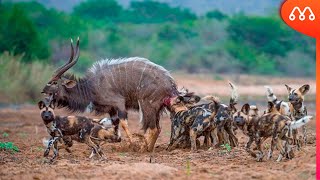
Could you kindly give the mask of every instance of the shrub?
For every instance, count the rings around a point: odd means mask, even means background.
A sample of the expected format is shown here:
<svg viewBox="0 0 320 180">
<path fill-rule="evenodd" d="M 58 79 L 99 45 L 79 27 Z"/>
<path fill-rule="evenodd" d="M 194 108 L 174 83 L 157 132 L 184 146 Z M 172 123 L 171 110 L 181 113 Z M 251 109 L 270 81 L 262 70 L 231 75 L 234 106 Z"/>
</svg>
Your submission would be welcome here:
<svg viewBox="0 0 320 180">
<path fill-rule="evenodd" d="M 51 76 L 53 71 L 52 67 L 44 64 L 38 61 L 36 61 L 31 64 L 26 64 L 20 60 L 22 60 L 23 56 L 14 56 L 7 53 L 3 53 L 0 57 L 0 93 L 7 97 L 10 101 L 14 103 L 19 103 L 27 101 L 34 101 L 41 97 L 41 93 L 40 92 Z"/>
</svg>

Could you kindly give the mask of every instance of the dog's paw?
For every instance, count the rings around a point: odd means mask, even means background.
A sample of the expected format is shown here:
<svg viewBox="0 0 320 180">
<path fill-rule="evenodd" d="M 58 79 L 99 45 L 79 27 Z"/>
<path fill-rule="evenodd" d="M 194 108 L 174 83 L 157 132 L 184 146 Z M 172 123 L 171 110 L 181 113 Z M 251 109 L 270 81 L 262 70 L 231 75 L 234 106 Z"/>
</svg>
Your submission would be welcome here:
<svg viewBox="0 0 320 180">
<path fill-rule="evenodd" d="M 267 156 L 267 160 L 270 160 L 272 157 L 272 153 L 273 152 L 269 151 Z"/>
<path fill-rule="evenodd" d="M 262 162 L 264 155 L 264 154 L 259 152 L 259 153 L 256 154 L 256 158 L 258 162 Z"/>
<path fill-rule="evenodd" d="M 43 156 L 46 157 L 49 155 L 49 150 L 47 150 L 45 151 Z"/>
<path fill-rule="evenodd" d="M 280 154 L 277 159 L 276 162 L 280 162 L 282 160 L 283 156 L 284 155 Z"/>
</svg>

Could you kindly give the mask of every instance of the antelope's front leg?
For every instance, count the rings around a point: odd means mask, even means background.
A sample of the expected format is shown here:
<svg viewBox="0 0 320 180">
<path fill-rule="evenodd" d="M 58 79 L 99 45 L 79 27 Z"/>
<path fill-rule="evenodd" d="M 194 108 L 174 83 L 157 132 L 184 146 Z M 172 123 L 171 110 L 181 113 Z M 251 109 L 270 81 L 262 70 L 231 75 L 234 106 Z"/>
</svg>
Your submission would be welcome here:
<svg viewBox="0 0 320 180">
<path fill-rule="evenodd" d="M 123 129 L 124 130 L 126 134 L 129 139 L 129 142 L 132 143 L 132 135 L 129 130 L 127 115 L 127 112 L 121 111 L 120 112 L 119 110 L 118 115 L 120 119 L 120 124 Z"/>
</svg>

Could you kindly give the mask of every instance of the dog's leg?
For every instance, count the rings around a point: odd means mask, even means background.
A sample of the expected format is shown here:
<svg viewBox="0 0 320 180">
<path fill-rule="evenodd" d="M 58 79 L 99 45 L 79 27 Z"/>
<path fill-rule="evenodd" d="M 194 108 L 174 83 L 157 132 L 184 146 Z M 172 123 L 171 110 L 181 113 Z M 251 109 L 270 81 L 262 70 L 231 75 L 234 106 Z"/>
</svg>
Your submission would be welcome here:
<svg viewBox="0 0 320 180">
<path fill-rule="evenodd" d="M 90 135 L 87 135 L 85 138 L 85 143 L 90 147 L 93 149 L 94 153 L 90 153 L 92 154 L 88 157 L 91 159 L 95 154 L 97 154 L 101 157 L 103 156 L 99 153 L 98 146 L 91 140 Z"/>
<path fill-rule="evenodd" d="M 206 131 L 205 134 L 205 138 L 204 143 L 206 146 L 208 148 L 212 146 L 211 131 Z"/>
<path fill-rule="evenodd" d="M 229 140 L 232 147 L 237 147 L 238 145 L 238 139 L 235 135 L 232 129 L 231 123 L 229 127 L 229 124 L 228 127 L 225 128 L 225 129 L 229 136 Z"/>
<path fill-rule="evenodd" d="M 52 145 L 53 145 L 54 141 L 54 137 L 51 137 L 48 142 L 46 149 L 44 152 L 44 157 L 47 157 L 48 156 Z"/>
<path fill-rule="evenodd" d="M 191 129 L 190 131 L 190 135 L 191 147 L 191 151 L 194 152 L 197 150 L 197 145 L 196 141 L 197 137 L 195 130 Z"/>
<path fill-rule="evenodd" d="M 285 150 L 282 145 L 281 139 L 279 138 L 277 138 L 277 144 L 276 142 L 277 146 L 277 147 L 280 152 L 280 153 L 277 160 L 275 161 L 280 162 L 285 155 L 286 154 Z"/>
<path fill-rule="evenodd" d="M 306 147 L 307 143 L 307 129 L 306 125 L 304 125 L 302 126 L 303 134 L 303 138 L 304 144 Z"/>
<path fill-rule="evenodd" d="M 222 129 L 219 129 L 217 130 L 218 142 L 215 146 L 216 148 L 220 148 L 221 145 L 224 144 L 224 135 L 222 131 Z"/>
<path fill-rule="evenodd" d="M 256 158 L 257 157 L 256 153 L 253 152 L 250 148 L 252 144 L 254 141 L 254 137 L 253 136 L 249 136 L 249 139 L 247 143 L 246 144 L 245 148 L 248 153 L 253 157 Z"/>
<path fill-rule="evenodd" d="M 60 138 L 55 137 L 58 138 L 54 140 L 53 145 L 53 150 L 54 154 L 50 161 L 53 162 L 56 158 L 58 155 L 58 139 Z"/>
<path fill-rule="evenodd" d="M 261 147 L 262 146 L 261 139 L 259 131 L 257 134 L 256 132 L 255 139 L 255 140 L 257 147 L 258 152 L 257 157 L 257 161 L 260 162 L 263 160 L 264 155 Z"/>
<path fill-rule="evenodd" d="M 275 145 L 276 147 L 276 139 L 274 138 L 273 137 L 271 143 L 267 158 L 269 161 L 272 157 L 273 152 Z"/>
</svg>

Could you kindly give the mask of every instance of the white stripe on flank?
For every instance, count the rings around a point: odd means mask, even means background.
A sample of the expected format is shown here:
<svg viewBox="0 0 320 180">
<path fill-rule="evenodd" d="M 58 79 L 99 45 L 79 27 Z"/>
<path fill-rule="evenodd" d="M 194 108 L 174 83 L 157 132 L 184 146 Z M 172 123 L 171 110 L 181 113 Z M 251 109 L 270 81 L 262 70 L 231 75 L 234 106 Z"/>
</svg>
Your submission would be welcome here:
<svg viewBox="0 0 320 180">
<path fill-rule="evenodd" d="M 143 120 L 143 114 L 141 105 L 139 100 L 138 99 L 139 110 L 139 114 L 140 118 L 139 121 L 141 124 Z"/>
</svg>

